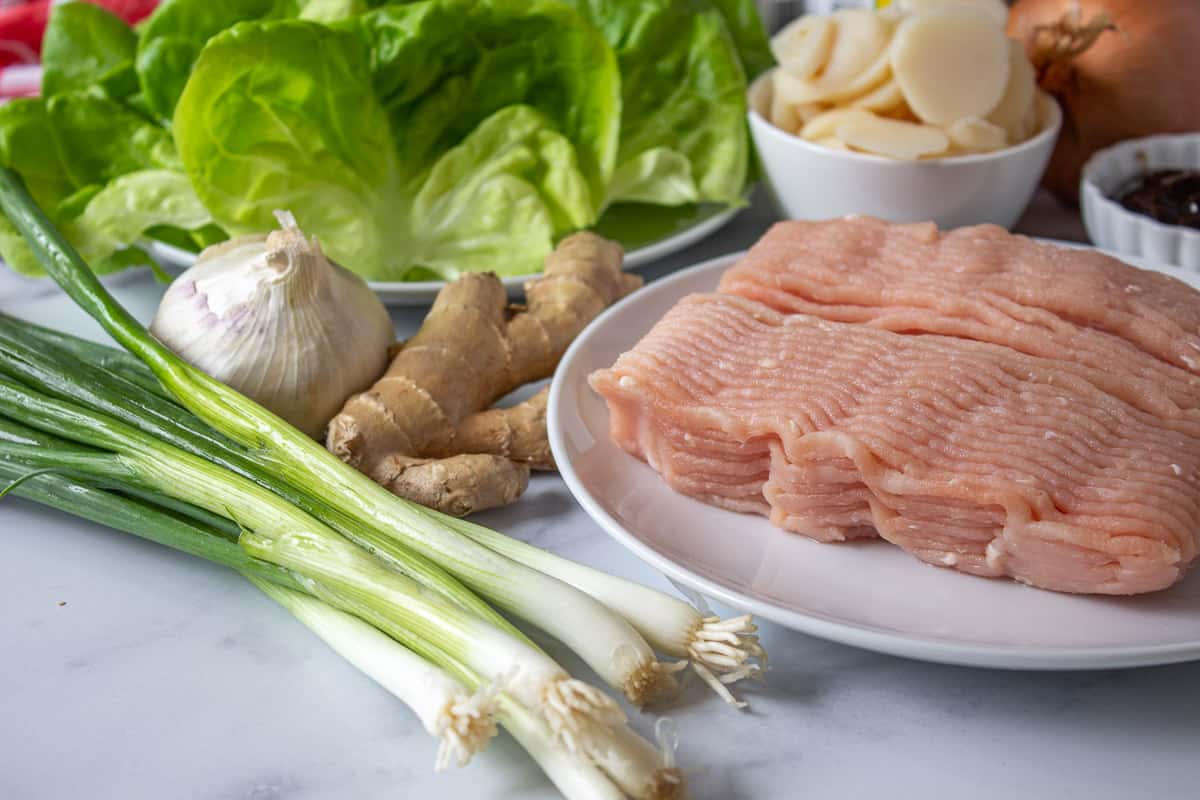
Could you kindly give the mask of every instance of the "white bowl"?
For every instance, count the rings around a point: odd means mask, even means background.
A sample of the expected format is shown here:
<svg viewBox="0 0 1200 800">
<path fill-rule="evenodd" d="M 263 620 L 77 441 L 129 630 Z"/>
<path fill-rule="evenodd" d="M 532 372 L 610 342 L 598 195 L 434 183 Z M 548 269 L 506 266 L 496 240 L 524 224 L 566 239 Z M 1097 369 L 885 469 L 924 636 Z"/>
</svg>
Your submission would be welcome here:
<svg viewBox="0 0 1200 800">
<path fill-rule="evenodd" d="M 1125 141 L 1096 153 L 1086 163 L 1081 176 L 1080 194 L 1084 223 L 1089 236 L 1096 245 L 1125 254 L 1200 272 L 1200 230 L 1182 226 L 1164 224 L 1146 215 L 1127 210 L 1111 196 L 1128 180 L 1138 175 L 1161 169 L 1200 169 L 1200 133 L 1153 136 Z"/>
<path fill-rule="evenodd" d="M 897 222 L 935 221 L 942 229 L 990 222 L 1010 229 L 1023 213 L 1037 188 L 1061 127 L 1062 117 L 1058 103 L 1044 94 L 1039 96 L 1042 126 L 1035 136 L 1015 146 L 990 153 L 906 162 L 862 153 L 840 151 L 811 143 L 772 125 L 767 118 L 770 92 L 769 72 L 758 78 L 749 89 L 749 126 L 765 172 L 767 184 L 784 215 L 796 219 L 827 219 L 853 214 L 869 215 Z"/>
</svg>

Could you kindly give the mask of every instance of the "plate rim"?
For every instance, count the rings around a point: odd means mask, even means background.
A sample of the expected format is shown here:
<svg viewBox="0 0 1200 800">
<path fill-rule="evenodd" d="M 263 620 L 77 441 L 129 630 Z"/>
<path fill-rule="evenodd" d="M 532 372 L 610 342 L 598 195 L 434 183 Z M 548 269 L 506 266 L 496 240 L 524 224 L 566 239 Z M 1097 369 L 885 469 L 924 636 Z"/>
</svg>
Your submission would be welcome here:
<svg viewBox="0 0 1200 800">
<path fill-rule="evenodd" d="M 668 256 L 699 242 L 721 229 L 748 206 L 736 205 L 722 209 L 675 233 L 631 250 L 625 254 L 622 267 L 626 270 L 635 270 L 648 266 L 658 259 Z M 367 281 L 368 286 L 388 305 L 415 305 L 431 302 L 448 281 Z M 154 260 L 168 260 L 171 264 L 185 268 L 195 262 L 196 254 L 162 242 L 150 241 L 144 245 Z M 501 282 L 510 293 L 523 290 L 525 282 L 542 276 L 541 272 L 522 275 L 501 277 Z"/>
<path fill-rule="evenodd" d="M 655 569 L 701 594 L 802 633 L 871 651 L 918 660 L 961 666 L 1040 671 L 1122 668 L 1172 664 L 1200 659 L 1200 640 L 1166 644 L 1107 647 L 1033 647 L 1017 644 L 968 643 L 919 634 L 905 634 L 796 611 L 740 592 L 680 564 L 647 544 L 608 512 L 583 483 L 570 461 L 565 441 L 564 415 L 572 412 L 564 407 L 564 376 L 579 353 L 615 313 L 638 297 L 637 292 L 611 306 L 584 328 L 564 353 L 550 386 L 547 413 L 548 439 L 557 468 L 574 499 L 609 536 Z M 1196 286 L 1200 277 L 1180 268 L 1150 265 L 1143 259 L 1135 259 L 1081 243 L 1038 238 L 1044 243 L 1067 247 L 1093 249 L 1145 269 L 1165 273 Z M 732 263 L 747 251 L 739 251 L 704 260 L 653 282 L 661 288 L 685 281 L 697 272 L 715 271 Z"/>
</svg>

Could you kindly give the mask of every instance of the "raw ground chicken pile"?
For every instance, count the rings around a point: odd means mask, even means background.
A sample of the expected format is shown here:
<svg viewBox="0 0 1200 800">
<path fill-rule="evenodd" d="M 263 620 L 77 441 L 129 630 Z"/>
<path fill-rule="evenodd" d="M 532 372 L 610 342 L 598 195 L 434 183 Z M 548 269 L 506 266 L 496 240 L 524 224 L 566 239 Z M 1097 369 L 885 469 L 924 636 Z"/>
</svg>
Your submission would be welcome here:
<svg viewBox="0 0 1200 800">
<path fill-rule="evenodd" d="M 648 462 L 676 490 L 721 507 L 767 515 L 778 526 L 828 543 L 880 536 L 931 564 L 1066 592 L 1132 594 L 1162 589 L 1178 581 L 1198 554 L 1200 499 L 1200 294 L 1171 277 L 1136 269 L 1098 253 L 1051 247 L 988 225 L 939 234 L 933 225 L 896 225 L 865 217 L 825 222 L 780 222 L 724 276 L 718 293 L 687 296 L 635 347 L 590 380 L 610 406 L 612 436 L 624 449 Z"/>
</svg>

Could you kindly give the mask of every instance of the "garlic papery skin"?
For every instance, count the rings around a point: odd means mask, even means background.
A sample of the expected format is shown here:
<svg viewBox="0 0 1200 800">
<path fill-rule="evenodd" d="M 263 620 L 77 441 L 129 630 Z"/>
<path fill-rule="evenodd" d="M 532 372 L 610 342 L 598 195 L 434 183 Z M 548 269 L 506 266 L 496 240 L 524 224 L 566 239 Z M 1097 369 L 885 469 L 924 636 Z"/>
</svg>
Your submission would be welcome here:
<svg viewBox="0 0 1200 800">
<path fill-rule="evenodd" d="M 346 398 L 369 387 L 384 372 L 394 333 L 391 320 L 381 301 L 360 277 L 326 259 L 316 239 L 306 239 L 289 212 L 275 212 L 282 228 L 270 233 L 236 238 L 203 250 L 196 262 L 168 287 L 149 330 L 153 335 L 187 362 L 258 402 L 312 437 L 320 439 L 327 423 L 340 409 Z"/>
</svg>

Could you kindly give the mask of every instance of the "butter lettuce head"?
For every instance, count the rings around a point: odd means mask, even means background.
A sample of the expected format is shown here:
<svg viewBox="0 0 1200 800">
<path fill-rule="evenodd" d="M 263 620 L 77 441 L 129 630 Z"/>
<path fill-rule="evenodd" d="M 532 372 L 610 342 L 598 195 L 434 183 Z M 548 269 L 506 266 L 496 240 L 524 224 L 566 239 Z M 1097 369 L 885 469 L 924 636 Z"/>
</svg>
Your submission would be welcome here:
<svg viewBox="0 0 1200 800">
<path fill-rule="evenodd" d="M 107 11 L 90 3 L 74 2 L 54 6 L 43 42 L 43 98 L 20 99 L 0 106 L 0 163 L 19 172 L 37 202 L 99 273 L 152 262 L 135 243 L 150 231 L 184 245 L 221 236 L 190 187 L 168 131 L 145 116 L 135 72 L 137 35 L 124 21 Z M 0 214 L 0 258 L 22 273 L 38 275 L 43 271 L 22 238 L 4 216 Z"/>
<path fill-rule="evenodd" d="M 536 272 L 555 241 L 572 230 L 596 225 L 610 233 L 632 227 L 649 240 L 690 223 L 701 211 L 741 202 L 751 160 L 744 119 L 746 78 L 770 65 L 770 49 L 751 0 L 496 0 L 165 0 L 137 30 L 88 2 L 55 6 L 44 42 L 44 97 L 0 105 L 0 164 L 18 169 L 38 202 L 99 272 L 149 260 L 135 243 L 146 235 L 194 249 L 226 235 L 274 228 L 273 210 L 290 208 L 335 258 L 370 279 L 385 280 L 452 278 L 465 271 Z M 23 241 L 0 214 L 0 256 L 21 271 L 41 273 Z"/>
<path fill-rule="evenodd" d="M 233 234 L 270 228 L 274 209 L 290 208 L 304 228 L 319 237 L 330 256 L 369 279 L 454 278 L 462 271 L 490 269 L 502 274 L 534 273 L 558 236 L 594 221 L 610 173 L 618 133 L 616 64 L 603 40 L 565 5 L 516 2 L 419 3 L 372 12 L 339 29 L 302 21 L 245 22 L 213 38 L 201 53 L 176 108 L 172 129 L 192 186 L 217 223 Z M 572 47 L 558 47 L 534 59 L 535 45 L 512 45 L 514 38 L 535 42 L 553 26 Z M 424 26 L 454 18 L 449 30 Z"/>
</svg>

